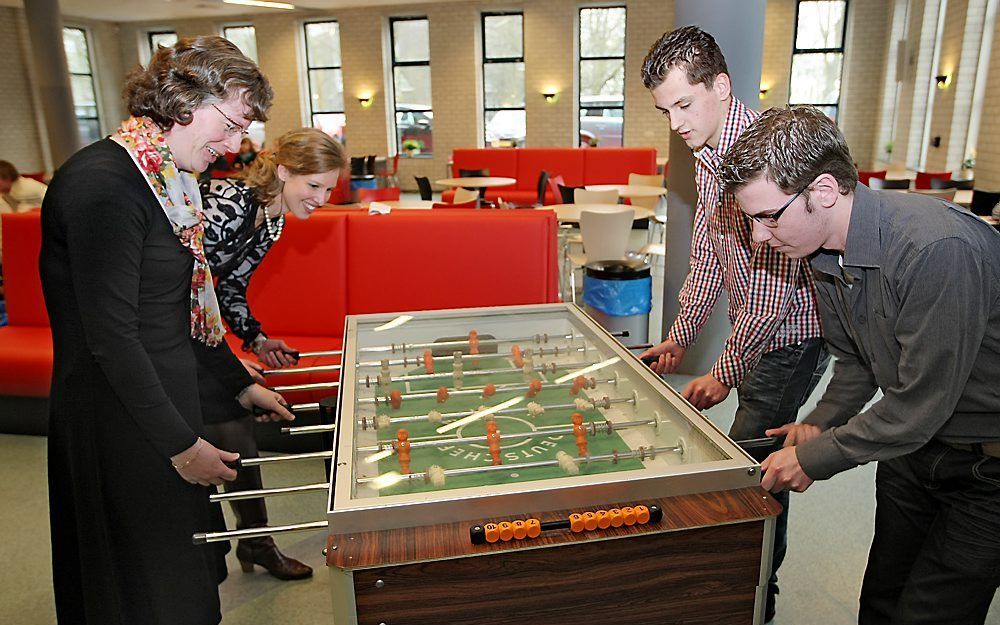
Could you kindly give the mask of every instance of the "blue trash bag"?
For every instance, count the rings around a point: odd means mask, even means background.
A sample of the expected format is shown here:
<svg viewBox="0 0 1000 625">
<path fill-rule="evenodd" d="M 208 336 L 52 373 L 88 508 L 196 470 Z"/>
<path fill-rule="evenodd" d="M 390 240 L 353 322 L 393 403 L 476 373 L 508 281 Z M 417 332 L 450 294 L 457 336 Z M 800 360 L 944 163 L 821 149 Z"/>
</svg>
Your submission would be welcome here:
<svg viewBox="0 0 1000 625">
<path fill-rule="evenodd" d="M 651 277 L 647 276 L 642 278 L 626 280 L 611 280 L 601 279 L 585 275 L 583 299 L 584 303 L 610 316 L 627 316 L 639 314 L 648 314 L 651 310 Z"/>
</svg>

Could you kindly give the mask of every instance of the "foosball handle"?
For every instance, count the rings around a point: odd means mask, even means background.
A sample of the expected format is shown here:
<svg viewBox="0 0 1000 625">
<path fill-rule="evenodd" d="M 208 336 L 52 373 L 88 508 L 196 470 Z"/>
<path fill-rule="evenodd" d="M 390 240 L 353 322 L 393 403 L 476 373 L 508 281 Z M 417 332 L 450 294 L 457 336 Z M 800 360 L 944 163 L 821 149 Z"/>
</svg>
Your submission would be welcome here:
<svg viewBox="0 0 1000 625">
<path fill-rule="evenodd" d="M 269 414 L 273 411 L 257 406 L 253 406 L 251 411 L 254 416 L 260 416 Z M 294 415 L 296 415 L 290 406 L 285 406 L 286 409 Z"/>
</svg>

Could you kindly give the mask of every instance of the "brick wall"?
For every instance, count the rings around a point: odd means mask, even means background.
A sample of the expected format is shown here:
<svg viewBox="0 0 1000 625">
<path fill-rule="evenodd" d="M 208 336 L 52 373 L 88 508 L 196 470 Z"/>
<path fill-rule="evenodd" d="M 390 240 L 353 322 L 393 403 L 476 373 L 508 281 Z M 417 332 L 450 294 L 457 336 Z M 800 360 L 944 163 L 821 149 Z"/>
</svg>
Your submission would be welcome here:
<svg viewBox="0 0 1000 625">
<path fill-rule="evenodd" d="M 976 187 L 990 191 L 1000 191 L 1000 116 L 990 113 L 990 103 L 1000 102 L 1000 20 L 993 29 L 993 40 L 984 100 L 985 104 L 978 136 L 976 164 Z"/>
<path fill-rule="evenodd" d="M 124 113 L 118 97 L 125 74 L 141 60 L 138 51 L 148 28 L 174 28 L 180 37 L 218 33 L 223 23 L 246 22 L 255 25 L 261 66 L 275 87 L 276 99 L 265 131 L 270 139 L 309 122 L 303 81 L 302 24 L 305 20 L 336 19 L 340 23 L 348 152 L 355 155 L 391 153 L 396 148 L 390 132 L 391 100 L 386 77 L 385 30 L 390 16 L 420 15 L 430 18 L 432 94 L 435 117 L 433 156 L 400 160 L 400 178 L 405 188 L 414 188 L 413 175 L 442 178 L 453 147 L 481 145 L 480 11 L 523 10 L 526 70 L 527 145 L 534 146 L 575 146 L 576 37 L 579 3 L 574 0 L 512 1 L 502 5 L 482 0 L 328 10 L 249 14 L 238 20 L 213 18 L 114 24 L 74 19 L 90 28 L 96 53 L 103 128 L 110 132 Z M 861 168 L 874 167 L 884 156 L 883 147 L 894 136 L 894 159 L 912 164 L 919 158 L 932 62 L 934 28 L 939 0 L 851 0 L 839 121 Z M 951 89 L 935 94 L 931 135 L 942 135 L 942 146 L 927 162 L 952 169 L 963 157 L 976 53 L 985 0 L 950 0 L 944 41 L 942 63 L 955 57 L 956 70 Z M 625 145 L 651 145 L 666 155 L 669 130 L 641 83 L 640 64 L 650 45 L 673 24 L 673 0 L 627 0 Z M 6 52 L 7 118 L 17 120 L 0 128 L 3 150 L 28 169 L 37 169 L 44 160 L 44 128 L 31 97 L 30 71 L 17 37 L 25 38 L 22 9 L 0 8 L 0 51 Z M 761 107 L 786 104 L 794 32 L 795 0 L 771 0 L 767 7 L 761 81 L 769 88 Z M 896 40 L 906 37 L 902 83 L 896 83 Z M 991 158 L 986 140 L 980 142 L 980 177 Z M 356 98 L 362 92 L 374 93 L 373 106 L 362 109 Z M 557 102 L 546 103 L 540 93 L 551 86 L 560 92 Z M 983 133 L 997 131 L 988 114 L 983 119 Z"/>
<path fill-rule="evenodd" d="M 23 9 L 0 7 L 0 55 L 5 60 L 0 65 L 0 84 L 4 85 L 4 110 L 3 121 L 0 125 L 0 159 L 11 161 L 21 172 L 34 172 L 46 169 L 42 146 L 44 139 L 39 132 L 39 125 L 35 115 L 36 101 L 29 78 L 31 64 L 28 57 L 26 26 Z"/>
</svg>

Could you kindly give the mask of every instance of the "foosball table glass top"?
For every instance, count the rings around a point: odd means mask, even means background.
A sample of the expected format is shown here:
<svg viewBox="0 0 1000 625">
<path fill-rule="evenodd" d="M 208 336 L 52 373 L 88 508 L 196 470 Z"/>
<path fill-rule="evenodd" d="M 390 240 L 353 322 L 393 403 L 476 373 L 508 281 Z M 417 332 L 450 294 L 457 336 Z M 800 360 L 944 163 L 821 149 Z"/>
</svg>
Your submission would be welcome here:
<svg viewBox="0 0 1000 625">
<path fill-rule="evenodd" d="M 756 485 L 755 463 L 626 350 L 630 339 L 610 335 L 573 305 L 545 305 L 348 317 L 330 508 L 331 530 L 405 526 L 418 517 L 426 522 L 482 515 L 485 507 L 502 507 L 502 500 L 543 509 L 575 504 L 603 503 L 606 497 L 655 496 Z M 350 513 L 368 511 L 364 521 Z M 462 511 L 474 502 L 475 513 Z"/>
</svg>

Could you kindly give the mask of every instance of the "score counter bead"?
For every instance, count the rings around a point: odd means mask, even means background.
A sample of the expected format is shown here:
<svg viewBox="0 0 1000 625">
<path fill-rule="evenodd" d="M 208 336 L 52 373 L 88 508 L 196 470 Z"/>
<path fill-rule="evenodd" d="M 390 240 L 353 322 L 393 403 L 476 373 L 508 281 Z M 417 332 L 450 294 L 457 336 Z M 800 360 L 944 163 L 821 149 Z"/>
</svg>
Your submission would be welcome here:
<svg viewBox="0 0 1000 625">
<path fill-rule="evenodd" d="M 597 517 L 595 513 L 591 511 L 586 511 L 583 515 L 585 529 L 588 531 L 592 531 L 597 529 L 598 525 Z"/>
<path fill-rule="evenodd" d="M 484 530 L 485 538 L 488 543 L 493 543 L 498 542 L 499 538 L 500 538 L 498 524 L 490 523 L 485 525 L 484 526 Z"/>
<path fill-rule="evenodd" d="M 639 524 L 645 524 L 649 522 L 650 518 L 650 512 L 647 506 L 641 505 L 634 508 L 636 516 L 636 522 Z"/>
<path fill-rule="evenodd" d="M 569 515 L 570 528 L 572 532 L 578 533 L 584 531 L 585 527 L 584 519 L 582 515 L 577 513 Z"/>
<path fill-rule="evenodd" d="M 504 521 L 498 524 L 498 531 L 500 540 L 505 542 L 511 540 L 514 535 L 514 531 L 513 526 L 510 522 Z"/>
<path fill-rule="evenodd" d="M 597 520 L 597 527 L 600 529 L 606 529 L 611 526 L 611 521 L 609 513 L 607 510 L 599 510 L 595 513 Z"/>
<path fill-rule="evenodd" d="M 621 509 L 623 517 L 623 521 L 624 525 L 629 526 L 636 524 L 636 516 L 634 508 L 626 506 Z"/>
<path fill-rule="evenodd" d="M 524 521 L 520 520 L 516 520 L 512 522 L 513 534 L 513 538 L 517 540 L 523 540 L 527 535 L 527 525 Z"/>
<path fill-rule="evenodd" d="M 613 508 L 608 511 L 610 522 L 611 527 L 621 527 L 624 522 L 622 510 L 618 508 Z"/>
<path fill-rule="evenodd" d="M 541 532 L 541 525 L 539 520 L 534 518 L 526 520 L 527 534 L 527 538 L 535 538 L 539 536 Z"/>
</svg>

